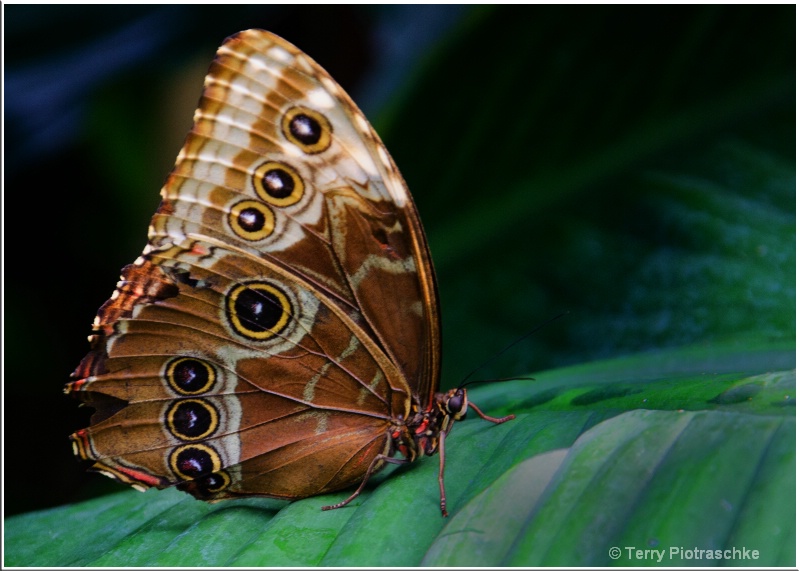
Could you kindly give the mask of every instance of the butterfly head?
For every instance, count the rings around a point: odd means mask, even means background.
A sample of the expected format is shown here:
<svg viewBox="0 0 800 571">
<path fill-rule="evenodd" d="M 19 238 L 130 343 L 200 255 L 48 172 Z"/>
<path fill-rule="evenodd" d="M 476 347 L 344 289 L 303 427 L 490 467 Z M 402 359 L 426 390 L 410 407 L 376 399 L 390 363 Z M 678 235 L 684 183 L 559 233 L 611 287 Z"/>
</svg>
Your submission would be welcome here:
<svg viewBox="0 0 800 571">
<path fill-rule="evenodd" d="M 465 417 L 469 404 L 465 388 L 455 388 L 441 395 L 441 403 L 443 412 L 448 416 L 454 420 L 461 420 Z"/>
<path fill-rule="evenodd" d="M 459 387 L 450 390 L 444 393 L 437 393 L 434 405 L 431 411 L 431 424 L 437 426 L 440 432 L 447 434 L 453 426 L 453 422 L 463 420 L 469 407 L 469 403 L 466 389 Z"/>
</svg>

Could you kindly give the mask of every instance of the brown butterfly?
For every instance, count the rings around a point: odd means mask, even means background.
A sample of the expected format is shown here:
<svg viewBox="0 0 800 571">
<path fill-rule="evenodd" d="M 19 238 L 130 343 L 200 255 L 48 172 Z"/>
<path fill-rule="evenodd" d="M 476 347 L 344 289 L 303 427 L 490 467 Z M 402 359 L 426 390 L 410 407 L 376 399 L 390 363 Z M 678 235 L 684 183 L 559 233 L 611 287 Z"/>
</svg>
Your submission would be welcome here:
<svg viewBox="0 0 800 571">
<path fill-rule="evenodd" d="M 444 485 L 445 441 L 454 421 L 463 419 L 470 406 L 484 419 L 500 424 L 514 417 L 490 418 L 469 401 L 464 387 L 440 393 L 440 319 L 433 265 L 418 214 L 402 177 L 379 138 L 352 100 L 321 67 L 290 43 L 262 30 L 247 30 L 225 40 L 210 68 L 192 129 L 161 192 L 163 199 L 149 227 L 149 241 L 139 259 L 124 268 L 114 295 L 98 310 L 90 348 L 65 390 L 96 409 L 90 426 L 71 435 L 75 455 L 94 461 L 93 469 L 139 489 L 174 486 L 208 502 L 251 495 L 297 499 L 359 485 L 348 499 L 324 509 L 340 508 L 357 497 L 370 477 L 388 463 L 400 464 L 440 452 L 441 512 L 447 516 Z"/>
</svg>

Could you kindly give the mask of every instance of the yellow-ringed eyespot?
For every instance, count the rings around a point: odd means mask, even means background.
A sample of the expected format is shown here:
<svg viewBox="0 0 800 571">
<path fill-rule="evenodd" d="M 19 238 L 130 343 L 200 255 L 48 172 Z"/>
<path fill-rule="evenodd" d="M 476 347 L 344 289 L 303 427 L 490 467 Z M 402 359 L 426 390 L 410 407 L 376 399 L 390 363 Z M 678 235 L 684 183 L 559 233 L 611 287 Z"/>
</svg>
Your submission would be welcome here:
<svg viewBox="0 0 800 571">
<path fill-rule="evenodd" d="M 292 314 L 292 306 L 286 294 L 280 289 L 270 283 L 262 282 L 248 282 L 234 286 L 228 293 L 225 300 L 225 312 L 228 323 L 235 332 L 248 339 L 256 341 L 265 341 L 280 333 L 286 326 Z"/>
<path fill-rule="evenodd" d="M 166 425 L 170 433 L 181 440 L 190 441 L 200 440 L 210 436 L 219 428 L 219 411 L 211 404 L 203 399 L 180 399 L 172 403 L 166 413 Z"/>
<path fill-rule="evenodd" d="M 213 473 L 191 480 L 177 484 L 178 489 L 189 493 L 199 498 L 206 499 L 213 499 L 214 495 L 222 491 L 230 486 L 232 480 L 225 470 Z"/>
<path fill-rule="evenodd" d="M 232 205 L 228 219 L 229 225 L 236 235 L 243 239 L 250 241 L 256 241 L 264 239 L 271 235 L 275 227 L 275 219 L 274 214 L 268 206 L 259 201 L 251 200 L 244 200 Z"/>
<path fill-rule="evenodd" d="M 304 107 L 293 107 L 284 114 L 281 124 L 284 136 L 303 151 L 308 154 L 314 154 L 324 151 L 330 146 L 332 139 L 332 127 L 327 118 L 320 113 Z"/>
<path fill-rule="evenodd" d="M 171 388 L 180 395 L 194 396 L 202 394 L 212 390 L 217 378 L 216 370 L 209 363 L 193 357 L 180 357 L 170 361 L 165 368 L 164 377 Z"/>
<path fill-rule="evenodd" d="M 302 180 L 295 170 L 286 164 L 272 161 L 259 165 L 254 174 L 253 178 L 255 189 L 259 197 L 269 203 L 279 207 L 285 207 L 295 204 L 302 198 L 305 186 Z"/>
<path fill-rule="evenodd" d="M 207 494 L 211 494 L 219 492 L 227 488 L 231 482 L 230 476 L 224 471 L 208 474 L 210 475 L 203 477 L 199 483 Z"/>
<path fill-rule="evenodd" d="M 220 456 L 214 448 L 205 444 L 187 444 L 176 448 L 170 453 L 169 462 L 170 467 L 176 475 L 186 480 L 190 480 L 219 471 L 222 468 Z"/>
</svg>

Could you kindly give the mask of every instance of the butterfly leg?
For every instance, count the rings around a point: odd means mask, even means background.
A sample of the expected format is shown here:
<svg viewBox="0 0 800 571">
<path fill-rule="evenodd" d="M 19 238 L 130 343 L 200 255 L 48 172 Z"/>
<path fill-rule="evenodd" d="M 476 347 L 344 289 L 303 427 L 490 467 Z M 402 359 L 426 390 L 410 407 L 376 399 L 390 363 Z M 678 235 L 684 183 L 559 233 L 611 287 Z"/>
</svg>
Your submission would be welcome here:
<svg viewBox="0 0 800 571">
<path fill-rule="evenodd" d="M 475 404 L 470 401 L 468 404 L 481 418 L 485 420 L 496 424 L 500 424 L 511 420 L 515 418 L 515 414 L 511 414 L 504 417 L 500 418 L 491 417 L 483 413 Z"/>
<path fill-rule="evenodd" d="M 444 517 L 448 517 L 448 513 L 446 509 L 446 499 L 444 481 L 445 457 L 445 442 L 446 432 L 440 432 L 439 437 L 439 443 L 438 447 L 439 451 L 439 459 L 440 465 L 439 476 L 440 498 L 440 505 L 443 518 Z"/>
<path fill-rule="evenodd" d="M 382 461 L 394 464 L 403 464 L 408 463 L 408 459 L 404 458 L 394 458 L 382 454 L 375 457 L 371 463 L 366 473 L 364 478 L 359 486 L 352 495 L 343 501 L 332 505 L 322 507 L 321 510 L 326 511 L 341 508 L 348 504 L 360 494 L 369 479 L 374 472 L 377 465 Z"/>
<path fill-rule="evenodd" d="M 438 447 L 440 467 L 439 473 L 440 503 L 441 510 L 443 517 L 448 517 L 448 513 L 446 507 L 446 498 L 444 481 L 445 459 L 445 444 L 446 432 L 443 431 L 439 433 L 439 440 Z M 490 417 L 484 413 L 473 403 L 469 402 L 469 406 L 483 419 L 496 424 L 500 424 L 514 419 L 515 415 L 511 414 L 501 418 Z"/>
</svg>

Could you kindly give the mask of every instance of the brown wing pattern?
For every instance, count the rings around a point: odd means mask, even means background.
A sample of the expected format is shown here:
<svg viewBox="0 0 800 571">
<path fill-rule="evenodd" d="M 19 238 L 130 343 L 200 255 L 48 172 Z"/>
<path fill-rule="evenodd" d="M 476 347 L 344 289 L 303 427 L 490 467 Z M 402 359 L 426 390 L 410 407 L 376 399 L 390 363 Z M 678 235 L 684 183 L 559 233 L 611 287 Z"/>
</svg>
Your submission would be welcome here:
<svg viewBox="0 0 800 571">
<path fill-rule="evenodd" d="M 97 409 L 91 426 L 72 435 L 76 454 L 96 461 L 95 469 L 138 487 L 177 485 L 200 498 L 214 500 L 251 494 L 297 498 L 346 487 L 363 479 L 373 458 L 389 450 L 391 433 L 408 416 L 414 391 L 426 398 L 438 385 L 439 357 L 438 307 L 431 262 L 417 214 L 404 183 L 382 143 L 352 101 L 317 64 L 288 43 L 264 31 L 250 30 L 227 39 L 209 70 L 194 125 L 162 190 L 163 200 L 151 223 L 149 242 L 141 258 L 125 269 L 113 297 L 102 307 L 95 322 L 91 349 L 66 390 Z"/>
<path fill-rule="evenodd" d="M 358 324 L 372 335 L 399 366 L 407 379 L 424 387 L 428 378 L 438 378 L 438 352 L 428 348 L 439 346 L 438 309 L 431 262 L 413 202 L 403 180 L 376 133 L 346 93 L 316 63 L 292 45 L 266 32 L 251 30 L 230 38 L 219 50 L 209 73 L 193 126 L 165 190 L 165 203 L 154 221 L 151 241 L 160 246 L 160 234 L 178 233 L 196 232 L 242 249 L 287 268 L 321 295 L 326 295 L 357 314 Z M 288 172 L 287 180 L 297 174 L 296 202 L 276 212 L 274 232 L 259 240 L 239 239 L 227 221 L 230 205 L 239 202 L 243 195 L 253 197 L 261 186 L 254 176 L 258 169 L 273 162 Z M 326 147 L 303 152 L 284 135 L 287 114 L 297 109 L 311 111 L 330 126 L 331 134 Z"/>
</svg>

